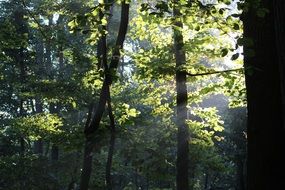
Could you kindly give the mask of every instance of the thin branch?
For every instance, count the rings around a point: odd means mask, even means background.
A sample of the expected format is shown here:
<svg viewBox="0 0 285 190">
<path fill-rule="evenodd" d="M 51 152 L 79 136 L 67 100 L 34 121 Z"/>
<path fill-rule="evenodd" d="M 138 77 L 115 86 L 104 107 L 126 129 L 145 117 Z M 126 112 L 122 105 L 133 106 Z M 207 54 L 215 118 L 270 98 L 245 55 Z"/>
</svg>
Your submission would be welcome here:
<svg viewBox="0 0 285 190">
<path fill-rule="evenodd" d="M 26 3 L 25 4 L 25 0 L 21 0 L 23 6 L 26 10 L 27 12 L 33 20 L 38 26 L 38 29 L 43 38 L 47 40 L 49 43 L 52 39 L 52 38 L 48 36 L 44 30 L 43 31 L 44 26 L 40 23 L 36 17 L 29 9 Z M 73 47 L 72 43 L 70 42 L 72 41 L 69 41 L 65 43 L 65 46 L 69 47 Z M 57 39 L 53 39 L 53 41 L 57 42 L 58 44 L 62 44 L 62 42 L 61 41 Z"/>
<path fill-rule="evenodd" d="M 50 39 L 42 29 L 43 27 L 34 15 L 29 9 L 25 2 L 25 0 L 21 0 L 22 4 L 24 7 L 25 8 L 26 8 L 27 13 L 31 16 L 34 21 L 38 26 L 40 28 L 38 28 L 40 32 L 45 39 L 50 40 Z"/>
<path fill-rule="evenodd" d="M 239 68 L 237 69 L 232 69 L 220 71 L 215 71 L 203 73 L 195 73 L 197 74 L 188 73 L 187 71 L 186 75 L 191 77 L 200 76 L 210 75 L 217 74 L 227 73 L 231 72 L 235 72 L 244 70 L 244 68 Z"/>
</svg>

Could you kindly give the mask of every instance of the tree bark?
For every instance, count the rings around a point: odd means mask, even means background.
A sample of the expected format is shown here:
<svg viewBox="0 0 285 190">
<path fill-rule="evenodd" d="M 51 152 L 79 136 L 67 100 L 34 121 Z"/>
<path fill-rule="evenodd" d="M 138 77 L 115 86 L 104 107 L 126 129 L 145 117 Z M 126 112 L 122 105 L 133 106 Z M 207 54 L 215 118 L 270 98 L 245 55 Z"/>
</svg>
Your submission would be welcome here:
<svg viewBox="0 0 285 190">
<path fill-rule="evenodd" d="M 275 23 L 274 21 L 275 26 L 276 42 L 276 47 L 278 55 L 278 59 L 280 75 L 281 83 L 282 95 L 282 99 L 283 119 L 283 128 L 285 128 L 285 80 L 285 1 L 277 0 L 273 0 L 274 11 L 274 15 Z"/>
<path fill-rule="evenodd" d="M 177 141 L 177 163 L 176 165 L 177 169 L 176 180 L 177 186 L 177 190 L 189 190 L 188 167 L 189 142 L 189 134 L 188 127 L 186 123 L 187 115 L 187 90 L 186 79 L 187 75 L 186 71 L 179 70 L 180 67 L 186 64 L 186 57 L 184 47 L 183 36 L 181 31 L 177 29 L 179 28 L 183 29 L 183 23 L 179 19 L 181 18 L 181 14 L 178 7 L 179 0 L 174 0 L 174 16 L 177 21 L 173 24 L 178 27 L 174 29 L 174 45 L 176 65 L 177 70 L 176 73 L 176 91 L 177 95 L 176 100 L 177 104 L 176 117 L 176 123 L 178 128 Z"/>
<path fill-rule="evenodd" d="M 244 26 L 244 37 L 253 39 L 254 44 L 253 48 L 256 56 L 252 57 L 247 56 L 246 52 L 252 48 L 244 45 L 245 58 L 244 60 L 246 69 L 250 69 L 254 72 L 245 74 L 247 92 L 248 112 L 248 126 L 247 130 L 248 144 L 247 185 L 247 190 L 259 190 L 284 189 L 285 181 L 281 177 L 284 167 L 284 130 L 283 115 L 284 111 L 282 105 L 282 80 L 279 66 L 280 57 L 277 46 L 278 42 L 276 33 L 280 32 L 275 25 L 278 20 L 274 15 L 278 8 L 275 3 L 281 1 L 275 0 L 262 0 L 261 5 L 270 11 L 262 18 L 257 17 L 256 11 L 252 5 L 247 13 L 246 11 L 243 16 Z"/>
</svg>

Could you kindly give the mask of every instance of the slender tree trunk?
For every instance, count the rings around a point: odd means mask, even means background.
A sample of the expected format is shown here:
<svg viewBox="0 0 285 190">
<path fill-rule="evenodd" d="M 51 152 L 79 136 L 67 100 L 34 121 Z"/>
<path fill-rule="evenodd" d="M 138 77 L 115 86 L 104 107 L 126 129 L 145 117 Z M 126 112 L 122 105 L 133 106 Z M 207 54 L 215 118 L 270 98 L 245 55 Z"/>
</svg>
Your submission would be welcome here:
<svg viewBox="0 0 285 190">
<path fill-rule="evenodd" d="M 208 172 L 206 172 L 205 175 L 204 188 L 204 190 L 208 190 L 209 176 Z"/>
<path fill-rule="evenodd" d="M 43 153 L 43 141 L 41 138 L 39 139 L 38 140 L 34 142 L 34 152 L 37 154 L 42 155 Z M 36 113 L 41 113 L 43 112 L 43 108 L 42 103 L 40 99 L 40 98 L 37 97 L 35 100 L 35 104 L 36 110 L 35 108 Z"/>
<path fill-rule="evenodd" d="M 110 70 L 116 70 L 119 62 L 120 56 L 120 51 L 123 47 L 123 43 L 127 32 L 129 16 L 129 5 L 123 1 L 121 7 L 122 7 L 121 14 L 121 21 L 117 39 L 112 58 L 111 59 L 110 65 L 106 73 L 106 74 L 101 91 L 98 104 L 93 115 L 91 112 L 88 116 L 90 121 L 87 120 L 86 126 L 84 131 L 86 139 L 85 145 L 83 165 L 81 177 L 80 190 L 87 190 L 89 185 L 90 178 L 92 165 L 92 161 L 93 139 L 94 135 L 99 126 L 105 107 L 107 100 L 107 94 L 109 87 L 112 83 L 112 76 L 110 76 L 111 72 Z"/>
<path fill-rule="evenodd" d="M 59 157 L 59 149 L 57 145 L 52 145 L 51 154 L 51 160 L 54 161 L 58 161 Z"/>
<path fill-rule="evenodd" d="M 281 177 L 284 167 L 284 130 L 282 102 L 281 79 L 280 80 L 279 60 L 277 45 L 276 29 L 275 23 L 279 20 L 274 18 L 277 8 L 275 3 L 281 1 L 267 0 L 262 0 L 261 5 L 270 11 L 262 18 L 258 18 L 255 10 L 252 5 L 247 13 L 246 11 L 243 16 L 244 26 L 244 37 L 253 39 L 254 45 L 253 47 L 244 46 L 245 58 L 245 69 L 252 69 L 252 73 L 245 73 L 246 83 L 248 107 L 248 127 L 247 132 L 248 141 L 247 188 L 249 190 L 261 190 L 284 189 L 285 185 L 285 180 Z M 245 53 L 252 48 L 255 50 L 255 57 L 250 57 Z"/>
<path fill-rule="evenodd" d="M 106 168 L 106 182 L 107 190 L 112 190 L 112 178 L 111 174 L 112 162 L 114 150 L 115 144 L 115 128 L 113 129 L 111 129 L 111 135 L 110 137 L 109 148 L 107 161 Z"/>
<path fill-rule="evenodd" d="M 176 64 L 177 71 L 176 72 L 176 91 L 177 95 L 176 100 L 177 104 L 176 117 L 176 123 L 178 128 L 177 143 L 177 172 L 176 176 L 177 190 L 189 190 L 188 169 L 188 165 L 189 143 L 189 134 L 188 127 L 186 123 L 187 115 L 187 94 L 186 75 L 186 71 L 182 71 L 177 69 L 186 64 L 186 57 L 185 52 L 183 48 L 184 45 L 182 32 L 174 28 L 174 44 Z M 178 19 L 181 18 L 181 14 L 178 7 L 179 0 L 174 0 L 174 17 Z M 173 24 L 178 28 L 183 28 L 183 25 L 181 21 L 177 21 Z"/>
<path fill-rule="evenodd" d="M 54 161 L 58 161 L 59 157 L 59 149 L 57 145 L 56 144 L 52 144 L 51 151 L 51 160 Z M 49 110 L 51 114 L 58 114 L 59 112 L 58 108 L 55 103 L 51 103 L 49 106 Z"/>
<path fill-rule="evenodd" d="M 112 178 L 111 174 L 112 162 L 114 150 L 115 144 L 115 135 L 116 131 L 115 130 L 115 120 L 114 118 L 112 109 L 111 105 L 110 88 L 108 94 L 108 98 L 107 103 L 108 101 L 108 111 L 110 122 L 110 139 L 108 155 L 106 167 L 106 182 L 107 190 L 112 190 Z"/>
<path fill-rule="evenodd" d="M 93 158 L 92 153 L 93 149 L 92 138 L 90 137 L 86 137 L 86 139 L 84 153 L 83 167 L 81 177 L 80 190 L 87 190 L 89 186 L 89 184 L 92 168 L 92 162 Z"/>
<path fill-rule="evenodd" d="M 53 78 L 52 73 L 52 55 L 51 38 L 53 36 L 50 36 L 50 40 L 49 38 L 46 43 L 45 60 L 46 58 L 45 63 L 45 71 L 47 75 L 47 79 L 51 79 Z M 52 17 L 49 17 L 49 25 L 51 31 L 52 21 Z"/>
<path fill-rule="evenodd" d="M 84 149 L 83 166 L 81 176 L 80 186 L 80 190 L 86 189 L 87 190 L 88 188 L 91 174 L 92 166 L 92 154 L 93 148 L 92 139 L 90 136 L 86 136 L 85 146 Z M 86 121 L 85 128 L 85 129 L 89 126 L 91 119 L 93 116 L 94 109 L 94 105 L 92 104 L 90 104 L 88 113 L 88 117 Z"/>
<path fill-rule="evenodd" d="M 12 56 L 14 57 L 16 64 L 18 67 L 20 72 L 18 73 L 21 86 L 20 88 L 20 92 L 25 92 L 26 90 L 26 85 L 25 87 L 26 79 L 26 54 L 25 52 L 26 48 L 22 45 L 21 45 L 17 48 L 12 50 L 13 54 Z M 12 15 L 14 20 L 14 25 L 18 34 L 24 39 L 18 39 L 21 40 L 25 40 L 24 35 L 29 32 L 28 31 L 24 16 L 25 12 L 22 6 L 18 6 Z M 21 185 L 20 190 L 25 189 L 27 176 L 26 175 L 26 166 L 24 161 L 25 153 L 25 138 L 23 134 L 20 135 L 22 135 L 19 140 L 20 142 L 20 158 L 21 172 L 19 181 L 20 185 Z M 18 116 L 22 117 L 26 115 L 26 111 L 24 107 L 25 99 L 20 94 L 19 101 L 19 112 Z"/>
<path fill-rule="evenodd" d="M 43 74 L 45 70 L 44 67 L 44 48 L 42 40 L 38 38 L 36 44 L 36 65 L 37 69 L 36 70 L 36 74 L 38 75 L 39 79 L 43 79 Z M 43 153 L 43 140 L 40 138 L 34 142 L 34 152 L 37 154 L 42 155 Z M 35 113 L 42 113 L 43 111 L 43 106 L 40 97 L 35 96 Z"/>
<path fill-rule="evenodd" d="M 237 177 L 236 175 L 237 184 L 236 182 L 237 185 L 236 190 L 245 190 L 244 174 L 244 168 L 243 157 L 241 156 L 239 156 L 235 159 L 237 159 L 236 164 L 237 162 L 237 175 L 236 173 Z"/>
</svg>

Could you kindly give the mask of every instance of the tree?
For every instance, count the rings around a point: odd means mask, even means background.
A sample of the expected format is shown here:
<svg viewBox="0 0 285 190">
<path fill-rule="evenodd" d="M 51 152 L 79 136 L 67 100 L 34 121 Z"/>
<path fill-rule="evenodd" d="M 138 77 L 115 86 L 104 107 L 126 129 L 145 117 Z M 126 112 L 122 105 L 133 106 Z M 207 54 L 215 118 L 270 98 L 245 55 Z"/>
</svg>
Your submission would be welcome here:
<svg viewBox="0 0 285 190">
<path fill-rule="evenodd" d="M 80 189 L 83 190 L 87 190 L 88 188 L 91 173 L 92 163 L 92 154 L 94 139 L 94 134 L 98 128 L 104 112 L 108 97 L 110 96 L 110 85 L 112 84 L 113 78 L 112 74 L 116 72 L 120 58 L 120 51 L 123 47 L 123 45 L 127 31 L 129 19 L 129 4 L 125 1 L 123 1 L 121 11 L 121 21 L 119 29 L 118 35 L 112 56 L 110 60 L 110 66 L 107 65 L 107 48 L 105 43 L 102 50 L 102 60 L 105 71 L 105 76 L 101 90 L 99 99 L 98 104 L 94 113 L 93 112 L 94 107 L 90 109 L 84 132 L 86 137 L 84 156 L 83 167 L 81 178 Z"/>
<path fill-rule="evenodd" d="M 174 24 L 174 44 L 176 64 L 176 91 L 177 95 L 176 100 L 176 121 L 178 129 L 177 140 L 177 174 L 176 178 L 177 182 L 177 190 L 189 190 L 188 174 L 189 136 L 189 131 L 188 127 L 186 123 L 187 117 L 187 89 L 186 80 L 187 74 L 185 70 L 183 72 L 179 69 L 186 65 L 186 57 L 184 47 L 183 36 L 181 31 L 184 26 L 180 20 L 182 15 L 179 10 L 179 6 L 178 1 L 174 1 L 174 8 L 173 12 L 175 20 L 177 20 Z"/>
<path fill-rule="evenodd" d="M 217 105 L 206 105 L 199 103 L 213 93 L 225 93 L 234 98 L 234 105 L 242 92 L 240 82 L 241 71 L 223 63 L 224 55 L 229 62 L 231 56 L 237 58 L 235 47 L 229 37 L 238 35 L 241 25 L 228 4 L 229 0 L 223 0 L 210 4 L 205 1 L 166 1 L 126 1 L 133 6 L 129 9 L 130 25 L 127 37 L 126 32 L 129 21 L 125 20 L 125 30 L 115 45 L 120 21 L 120 12 L 121 1 L 68 0 L 64 1 L 41 0 L 1 1 L 0 27 L 0 98 L 0 176 L 0 187 L 8 190 L 21 188 L 30 189 L 77 189 L 81 181 L 82 189 L 174 189 L 181 184 L 192 189 L 211 188 L 229 189 L 234 186 L 235 163 L 233 163 L 231 146 L 226 146 L 223 137 L 228 136 L 223 130 L 222 118 Z M 189 159 L 182 157 L 184 163 L 189 163 L 187 167 L 181 163 L 180 148 L 175 145 L 182 139 L 177 137 L 177 130 L 182 126 L 184 130 L 191 130 L 191 140 L 188 145 L 187 132 L 183 143 L 184 153 L 190 155 Z M 20 8 L 25 12 L 23 19 L 27 27 L 28 35 L 17 35 L 22 32 L 16 28 L 11 15 Z M 24 63 L 25 80 L 20 80 L 21 67 L 19 63 Z M 16 58 L 10 52 L 21 52 L 21 46 L 25 56 Z M 177 86 L 183 86 L 182 93 L 176 86 L 174 79 L 177 73 L 177 79 L 182 79 Z M 182 119 L 177 119 L 177 114 L 180 107 L 184 113 Z M 176 184 L 176 169 L 183 172 L 183 177 L 180 173 Z M 21 138 L 25 149 L 21 155 Z M 21 107 L 24 115 L 20 117 L 19 112 Z M 189 145 L 191 149 L 185 151 Z"/>
<path fill-rule="evenodd" d="M 280 175 L 284 167 L 284 118 L 283 114 L 284 110 L 282 104 L 283 94 L 282 90 L 283 78 L 279 77 L 283 75 L 283 66 L 284 62 L 282 48 L 279 42 L 284 43 L 284 39 L 280 34 L 285 31 L 280 19 L 284 18 L 284 11 L 281 15 L 280 9 L 284 9 L 284 4 L 279 1 L 274 1 L 264 0 L 262 1 L 245 1 L 243 18 L 244 26 L 244 34 L 243 39 L 250 39 L 251 43 L 244 45 L 244 50 L 245 60 L 247 97 L 248 115 L 248 127 L 247 131 L 248 147 L 247 173 L 248 177 L 247 182 L 249 190 L 259 189 L 279 189 L 284 187 L 284 182 Z M 252 51 L 254 51 L 254 56 L 250 56 Z"/>
</svg>

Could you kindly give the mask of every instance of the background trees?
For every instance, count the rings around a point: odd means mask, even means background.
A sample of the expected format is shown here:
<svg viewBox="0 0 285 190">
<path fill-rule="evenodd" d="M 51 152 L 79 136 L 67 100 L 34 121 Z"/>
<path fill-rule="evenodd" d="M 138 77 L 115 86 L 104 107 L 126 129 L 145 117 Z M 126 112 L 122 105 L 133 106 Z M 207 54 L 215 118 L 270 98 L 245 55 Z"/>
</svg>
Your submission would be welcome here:
<svg viewBox="0 0 285 190">
<path fill-rule="evenodd" d="M 190 189 L 245 189 L 246 184 L 251 188 L 269 188 L 265 184 L 280 186 L 282 182 L 273 171 L 278 171 L 282 162 L 283 108 L 282 72 L 283 54 L 282 38 L 283 22 L 275 22 L 283 19 L 280 1 L 263 1 L 259 7 L 251 2 L 215 1 L 177 1 L 175 6 L 172 1 L 125 2 L 94 1 L 19 1 L 1 1 L 0 30 L 0 75 L 1 95 L 0 113 L 1 119 L 0 126 L 1 175 L 0 186 L 3 189 L 113 189 L 186 189 L 187 181 L 182 177 L 179 181 L 186 182 L 180 188 L 176 180 L 176 171 L 178 164 L 185 171 L 184 176 L 188 175 Z M 190 165 L 181 164 L 177 156 L 178 152 L 176 135 L 178 131 L 176 109 L 177 104 L 175 88 L 183 83 L 184 88 L 183 105 L 184 115 L 182 120 L 184 128 L 190 131 L 189 145 L 184 144 L 189 158 L 181 156 Z M 120 23 L 121 5 L 130 6 L 129 15 L 128 31 L 118 34 Z M 243 55 L 245 59 L 245 70 L 247 85 L 249 127 L 248 135 L 245 128 L 246 116 L 245 110 L 246 100 L 242 64 Z M 248 137 L 249 165 L 248 184 L 245 179 L 246 157 L 245 149 L 246 137 Z M 243 17 L 245 34 L 241 37 L 243 27 L 239 19 L 241 9 L 245 10 Z M 183 77 L 182 83 L 174 83 L 175 72 Z M 244 45 L 244 53 L 239 47 Z M 265 181 L 264 170 L 268 175 Z M 260 20 L 256 15 L 265 17 Z M 271 130 L 268 126 L 277 127 Z"/>
</svg>

